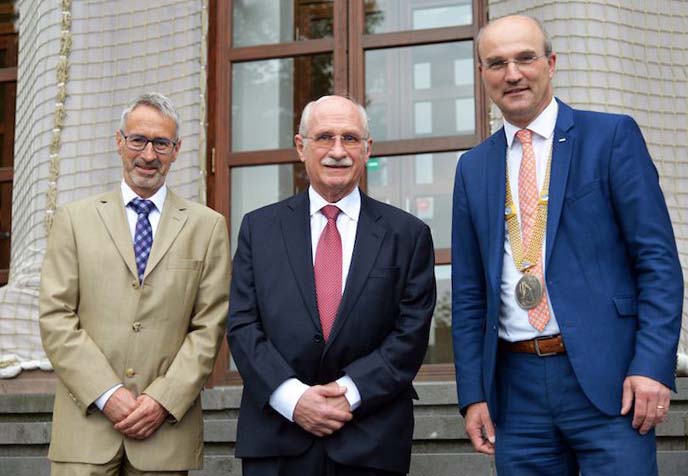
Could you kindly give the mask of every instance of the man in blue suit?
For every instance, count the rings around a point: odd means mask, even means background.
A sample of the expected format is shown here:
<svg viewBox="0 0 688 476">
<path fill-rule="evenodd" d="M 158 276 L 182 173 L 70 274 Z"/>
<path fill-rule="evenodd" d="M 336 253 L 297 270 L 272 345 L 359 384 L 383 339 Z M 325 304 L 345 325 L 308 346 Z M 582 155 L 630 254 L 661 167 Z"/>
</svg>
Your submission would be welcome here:
<svg viewBox="0 0 688 476">
<path fill-rule="evenodd" d="M 476 451 L 495 455 L 499 476 L 518 475 L 657 475 L 654 427 L 664 419 L 669 407 L 682 311 L 683 280 L 671 224 L 656 172 L 637 124 L 627 116 L 575 110 L 553 97 L 552 82 L 557 58 L 539 21 L 523 16 L 509 16 L 490 22 L 478 36 L 479 67 L 487 93 L 503 113 L 505 126 L 459 160 L 455 181 L 452 232 L 453 332 L 458 396 L 467 431 Z"/>
<path fill-rule="evenodd" d="M 365 109 L 342 96 L 326 96 L 305 106 L 295 144 L 311 183 L 308 191 L 247 214 L 242 222 L 233 267 L 228 324 L 229 346 L 244 382 L 237 432 L 236 456 L 242 458 L 243 476 L 400 476 L 409 470 L 413 424 L 413 398 L 418 398 L 411 384 L 424 358 L 435 301 L 434 253 L 429 226 L 407 213 L 368 197 L 357 188 L 372 148 Z"/>
</svg>

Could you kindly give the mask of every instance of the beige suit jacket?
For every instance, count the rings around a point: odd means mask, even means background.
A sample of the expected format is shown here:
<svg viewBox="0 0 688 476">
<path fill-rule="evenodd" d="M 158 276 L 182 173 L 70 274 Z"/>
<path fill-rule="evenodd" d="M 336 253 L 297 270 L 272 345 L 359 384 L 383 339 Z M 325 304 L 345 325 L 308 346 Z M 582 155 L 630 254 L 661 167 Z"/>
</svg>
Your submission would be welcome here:
<svg viewBox="0 0 688 476">
<path fill-rule="evenodd" d="M 121 191 L 111 192 L 69 204 L 57 211 L 49 240 L 42 271 L 40 293 L 40 328 L 44 347 L 59 379 L 56 393 L 49 458 L 54 461 L 99 464 L 110 461 L 123 443 L 130 462 L 140 470 L 183 470 L 201 467 L 203 428 L 199 393 L 211 372 L 224 332 L 228 302 L 229 270 L 229 249 L 226 223 L 221 215 L 205 207 L 183 199 L 168 191 L 145 273 L 143 286 L 139 285 L 130 230 L 126 218 Z M 147 440 L 126 439 L 95 406 L 94 402 L 103 392 L 121 382 L 136 395 L 146 393 L 165 407 L 172 416 Z"/>
</svg>

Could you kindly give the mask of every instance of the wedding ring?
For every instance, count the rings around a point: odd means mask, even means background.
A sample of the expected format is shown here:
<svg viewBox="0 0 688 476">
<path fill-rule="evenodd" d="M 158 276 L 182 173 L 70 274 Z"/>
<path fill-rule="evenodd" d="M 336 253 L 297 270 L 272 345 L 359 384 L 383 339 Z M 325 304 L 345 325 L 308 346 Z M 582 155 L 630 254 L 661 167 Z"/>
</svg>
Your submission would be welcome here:
<svg viewBox="0 0 688 476">
<path fill-rule="evenodd" d="M 662 409 L 666 408 L 662 405 L 657 405 L 656 408 L 661 410 Z"/>
</svg>

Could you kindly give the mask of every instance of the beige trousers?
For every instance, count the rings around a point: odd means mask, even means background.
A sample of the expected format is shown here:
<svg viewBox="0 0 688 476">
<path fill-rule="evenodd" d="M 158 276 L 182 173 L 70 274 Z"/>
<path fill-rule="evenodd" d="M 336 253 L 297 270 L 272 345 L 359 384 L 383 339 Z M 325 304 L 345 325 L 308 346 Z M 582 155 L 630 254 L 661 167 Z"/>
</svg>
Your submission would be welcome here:
<svg viewBox="0 0 688 476">
<path fill-rule="evenodd" d="M 51 462 L 51 476 L 187 476 L 189 471 L 142 471 L 133 467 L 127 458 L 123 445 L 112 460 L 102 465 L 97 464 L 79 463 Z"/>
</svg>

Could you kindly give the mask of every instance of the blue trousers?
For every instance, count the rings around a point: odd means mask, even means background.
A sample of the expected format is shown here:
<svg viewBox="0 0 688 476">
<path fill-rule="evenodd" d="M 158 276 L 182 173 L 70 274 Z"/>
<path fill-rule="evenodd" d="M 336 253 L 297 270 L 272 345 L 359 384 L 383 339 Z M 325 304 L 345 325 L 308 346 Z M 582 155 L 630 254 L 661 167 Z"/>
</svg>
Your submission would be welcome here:
<svg viewBox="0 0 688 476">
<path fill-rule="evenodd" d="M 657 476 L 656 447 L 654 429 L 643 436 L 631 427 L 632 414 L 608 416 L 599 411 L 587 398 L 579 384 L 566 354 L 543 357 L 531 354 L 500 351 L 497 372 L 497 388 L 499 411 L 497 418 L 495 456 L 498 476 L 578 476 L 580 472 L 584 476 Z"/>
</svg>

